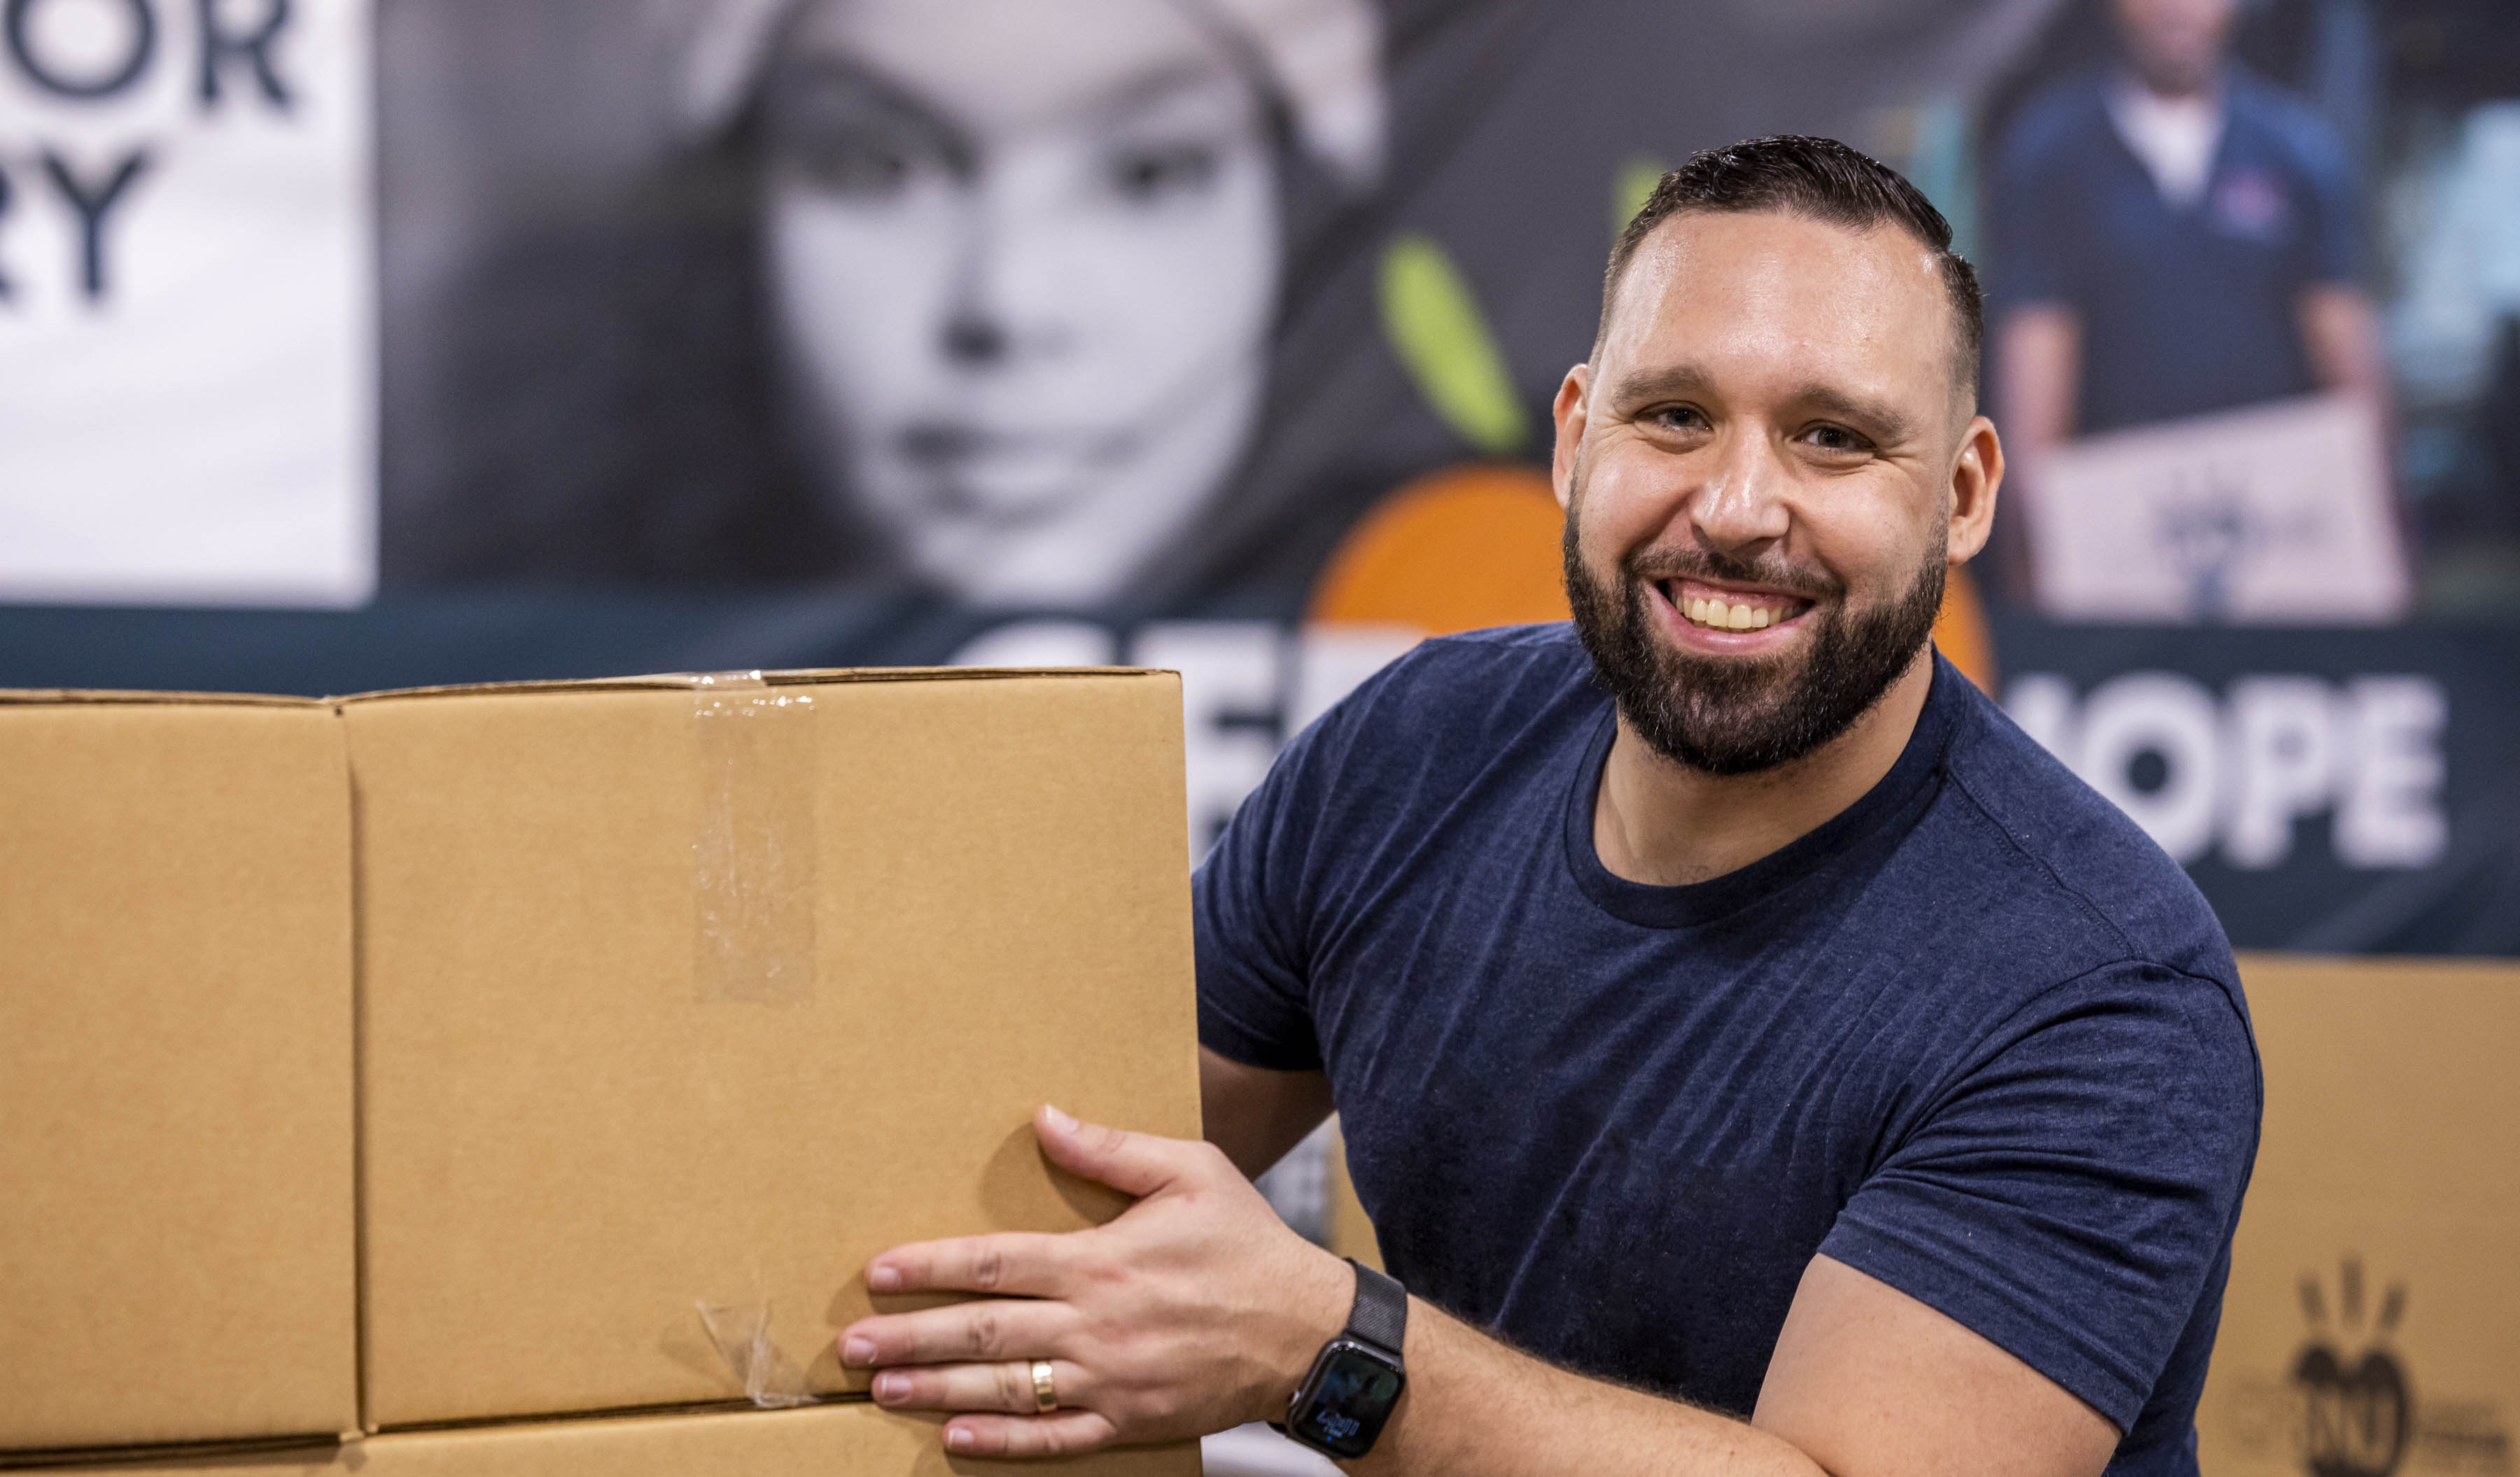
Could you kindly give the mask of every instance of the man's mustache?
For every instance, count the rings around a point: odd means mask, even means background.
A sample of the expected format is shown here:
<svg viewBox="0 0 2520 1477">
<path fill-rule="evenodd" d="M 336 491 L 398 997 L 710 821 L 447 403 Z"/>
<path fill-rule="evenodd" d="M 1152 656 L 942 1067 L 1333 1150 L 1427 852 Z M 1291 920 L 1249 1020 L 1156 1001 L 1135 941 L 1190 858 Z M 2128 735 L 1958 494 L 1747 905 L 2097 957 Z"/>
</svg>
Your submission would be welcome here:
<svg viewBox="0 0 2520 1477">
<path fill-rule="evenodd" d="M 1846 592 L 1843 582 L 1820 570 L 1795 567 L 1779 559 L 1741 559 L 1715 551 L 1691 548 L 1665 548 L 1641 551 L 1624 561 L 1628 577 L 1639 582 L 1690 578 L 1766 586 L 1817 603 L 1837 600 Z"/>
</svg>

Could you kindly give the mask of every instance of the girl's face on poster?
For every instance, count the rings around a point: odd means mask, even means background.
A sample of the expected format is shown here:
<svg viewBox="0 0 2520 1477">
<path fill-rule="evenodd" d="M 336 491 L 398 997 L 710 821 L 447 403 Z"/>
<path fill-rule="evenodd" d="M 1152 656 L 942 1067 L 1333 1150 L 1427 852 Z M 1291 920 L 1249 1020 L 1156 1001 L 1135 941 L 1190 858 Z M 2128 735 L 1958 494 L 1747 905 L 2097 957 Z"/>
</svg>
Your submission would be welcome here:
<svg viewBox="0 0 2520 1477">
<path fill-rule="evenodd" d="M 790 383 L 816 452 L 852 512 L 893 536 L 919 575 L 966 599 L 999 604 L 1082 604 L 1112 596 L 1193 518 L 1236 459 L 1256 408 L 1281 254 L 1274 156 L 1262 98 L 1224 42 L 1170 0 L 822 0 L 799 15 L 770 74 L 765 244 Z"/>
</svg>

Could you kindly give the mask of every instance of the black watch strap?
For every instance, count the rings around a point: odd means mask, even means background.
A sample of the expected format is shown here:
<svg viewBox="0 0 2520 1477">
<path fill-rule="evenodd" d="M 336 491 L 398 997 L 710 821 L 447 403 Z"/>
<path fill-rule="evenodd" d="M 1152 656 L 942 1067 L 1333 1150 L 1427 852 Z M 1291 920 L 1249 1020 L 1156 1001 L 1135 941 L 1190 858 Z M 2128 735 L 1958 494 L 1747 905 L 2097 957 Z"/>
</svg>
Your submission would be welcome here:
<svg viewBox="0 0 2520 1477">
<path fill-rule="evenodd" d="M 1356 1277 L 1356 1290 L 1346 1329 L 1348 1335 L 1387 1353 L 1395 1365 L 1400 1364 L 1404 1346 L 1408 1300 L 1402 1283 L 1380 1272 L 1350 1259 Z"/>
</svg>

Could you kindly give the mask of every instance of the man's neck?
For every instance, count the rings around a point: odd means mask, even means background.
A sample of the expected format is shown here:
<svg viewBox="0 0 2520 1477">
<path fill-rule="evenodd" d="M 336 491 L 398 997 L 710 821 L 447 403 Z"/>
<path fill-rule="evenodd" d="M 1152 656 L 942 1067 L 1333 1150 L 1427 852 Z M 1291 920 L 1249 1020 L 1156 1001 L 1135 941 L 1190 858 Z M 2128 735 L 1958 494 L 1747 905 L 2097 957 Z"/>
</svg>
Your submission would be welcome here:
<svg viewBox="0 0 2520 1477">
<path fill-rule="evenodd" d="M 2218 105 L 2222 92 L 2222 71 L 2220 67 L 2191 75 L 2154 73 L 2131 67 L 2125 74 L 2125 85 L 2129 91 L 2171 105 Z"/>
<path fill-rule="evenodd" d="M 1777 851 L 1844 811 L 1885 778 L 1906 747 L 1923 709 L 1934 672 L 1930 645 L 1846 733 L 1802 759 L 1757 775 L 1723 777 L 1683 765 L 1652 749 L 1622 718 L 1602 775 L 1594 819 L 1594 843 L 1603 867 L 1625 880 L 1654 885 L 1692 884 L 1733 872 Z"/>
</svg>

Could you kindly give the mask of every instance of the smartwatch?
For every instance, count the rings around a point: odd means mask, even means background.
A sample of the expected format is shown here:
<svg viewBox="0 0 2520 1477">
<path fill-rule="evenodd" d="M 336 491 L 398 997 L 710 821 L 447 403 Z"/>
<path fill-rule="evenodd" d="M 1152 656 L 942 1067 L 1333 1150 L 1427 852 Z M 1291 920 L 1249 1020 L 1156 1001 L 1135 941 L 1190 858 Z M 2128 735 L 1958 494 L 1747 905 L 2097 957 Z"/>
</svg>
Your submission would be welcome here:
<svg viewBox="0 0 2520 1477">
<path fill-rule="evenodd" d="M 1296 1442 L 1341 1460 L 1362 1457 L 1371 1452 L 1406 1386 L 1402 1358 L 1408 1296 L 1398 1280 L 1351 1260 L 1356 1278 L 1356 1293 L 1346 1327 L 1324 1346 L 1291 1401 L 1282 1431 Z"/>
</svg>

